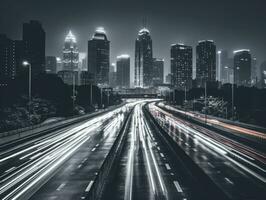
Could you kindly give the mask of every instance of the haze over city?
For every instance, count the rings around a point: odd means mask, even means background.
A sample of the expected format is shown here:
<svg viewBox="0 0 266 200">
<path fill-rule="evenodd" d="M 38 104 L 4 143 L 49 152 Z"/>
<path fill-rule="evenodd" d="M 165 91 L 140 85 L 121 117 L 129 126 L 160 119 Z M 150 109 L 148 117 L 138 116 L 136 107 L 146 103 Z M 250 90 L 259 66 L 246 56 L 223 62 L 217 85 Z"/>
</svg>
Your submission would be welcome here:
<svg viewBox="0 0 266 200">
<path fill-rule="evenodd" d="M 266 0 L 183 0 L 109 0 L 103 1 L 81 0 L 0 0 L 0 186 L 0 200 L 204 200 L 265 200 L 266 130 Z"/>
<path fill-rule="evenodd" d="M 211 39 L 215 41 L 218 49 L 226 49 L 232 54 L 233 50 L 245 48 L 250 49 L 253 56 L 257 57 L 259 64 L 266 59 L 264 51 L 266 47 L 266 29 L 265 0 L 255 0 L 251 3 L 247 0 L 225 0 L 221 1 L 205 0 L 196 1 L 192 0 L 185 1 L 173 0 L 159 1 L 149 0 L 141 1 L 123 0 L 93 1 L 89 0 L 67 1 L 41 1 L 29 0 L 25 1 L 11 0 L 2 0 L 0 11 L 0 27 L 7 34 L 14 39 L 21 39 L 21 24 L 31 19 L 36 19 L 42 22 L 47 34 L 46 41 L 46 55 L 52 55 L 61 56 L 62 49 L 65 36 L 70 29 L 76 35 L 78 47 L 81 52 L 86 52 L 87 47 L 86 43 L 92 36 L 96 28 L 100 26 L 104 27 L 107 33 L 108 38 L 111 42 L 111 54 L 110 56 L 111 62 L 115 62 L 116 56 L 126 52 L 133 58 L 134 58 L 134 46 L 138 31 L 143 27 L 143 18 L 147 18 L 147 28 L 150 30 L 153 42 L 153 51 L 155 57 L 160 57 L 165 59 L 165 74 L 170 73 L 170 44 L 179 42 L 193 46 L 194 50 L 198 41 L 204 39 Z M 133 71 L 131 71 L 131 83 L 133 80 Z M 134 59 L 131 60 L 131 65 L 134 66 Z M 193 65 L 195 69 L 195 55 Z"/>
</svg>

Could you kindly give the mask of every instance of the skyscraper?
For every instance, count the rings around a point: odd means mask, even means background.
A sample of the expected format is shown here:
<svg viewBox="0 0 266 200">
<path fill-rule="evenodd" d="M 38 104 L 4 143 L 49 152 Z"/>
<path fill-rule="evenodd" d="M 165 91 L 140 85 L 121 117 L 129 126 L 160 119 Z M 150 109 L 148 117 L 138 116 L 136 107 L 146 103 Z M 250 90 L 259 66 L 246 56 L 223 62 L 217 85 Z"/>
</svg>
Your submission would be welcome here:
<svg viewBox="0 0 266 200">
<path fill-rule="evenodd" d="M 254 56 L 251 60 L 251 84 L 252 86 L 256 86 L 258 81 L 259 81 L 258 73 L 257 70 L 258 72 L 257 65 L 257 58 L 255 57 Z"/>
<path fill-rule="evenodd" d="M 229 83 L 230 78 L 229 80 L 230 71 L 232 68 L 232 67 L 229 62 L 228 52 L 225 50 L 220 50 L 219 52 L 218 50 L 218 55 L 216 75 L 217 80 L 221 82 L 222 84 Z"/>
<path fill-rule="evenodd" d="M 1 34 L 0 37 L 0 81 L 3 83 L 9 80 L 14 78 L 15 74 L 15 59 L 13 56 L 14 54 L 13 49 L 14 51 L 13 45 L 13 41 L 10 39 L 6 37 L 6 35 Z"/>
<path fill-rule="evenodd" d="M 234 51 L 234 83 L 238 85 L 236 86 L 247 86 L 247 87 L 251 86 L 251 57 L 250 50 L 248 49 L 240 49 L 242 50 L 238 50 Z"/>
<path fill-rule="evenodd" d="M 187 46 L 183 44 L 175 44 L 171 45 L 171 67 L 172 81 L 172 85 L 176 88 L 184 90 L 186 88 L 191 88 L 192 86 L 192 48 L 191 46 Z"/>
<path fill-rule="evenodd" d="M 130 56 L 126 54 L 121 54 L 123 55 L 117 56 L 117 65 L 116 63 L 117 69 L 117 86 L 123 88 L 129 88 L 130 84 Z"/>
<path fill-rule="evenodd" d="M 261 64 L 260 69 L 260 74 L 261 88 L 266 89 L 266 61 L 265 61 Z"/>
<path fill-rule="evenodd" d="M 79 54 L 77 45 L 76 38 L 72 33 L 70 30 L 65 39 L 63 50 L 63 70 L 72 71 L 77 71 L 78 69 L 79 58 Z"/>
<path fill-rule="evenodd" d="M 113 88 L 117 86 L 117 71 L 116 64 L 114 63 L 112 63 L 110 67 L 109 74 L 109 83 L 110 87 L 114 87 Z"/>
<path fill-rule="evenodd" d="M 25 44 L 25 59 L 29 62 L 31 63 L 32 73 L 33 77 L 41 73 L 45 72 L 45 32 L 40 22 L 33 20 L 32 20 L 28 23 L 24 23 L 23 26 L 23 40 Z"/>
<path fill-rule="evenodd" d="M 152 74 L 153 72 L 152 81 L 154 86 L 159 84 L 163 84 L 164 80 L 164 59 L 157 58 L 153 58 L 153 67 Z"/>
<path fill-rule="evenodd" d="M 166 75 L 165 78 L 165 83 L 170 84 L 172 83 L 172 74 L 170 73 Z"/>
<path fill-rule="evenodd" d="M 72 33 L 70 30 L 66 37 L 64 42 L 63 53 L 63 70 L 62 70 L 58 72 L 58 76 L 62 79 L 64 83 L 69 85 L 78 84 L 79 82 L 78 64 L 79 62 L 79 55 L 76 38 Z"/>
<path fill-rule="evenodd" d="M 98 28 L 97 28 L 91 40 L 88 41 L 88 57 L 87 55 L 88 71 L 89 73 L 93 74 L 95 81 L 96 84 L 104 85 L 108 85 L 109 83 L 109 68 L 110 63 L 109 59 L 110 55 L 110 41 L 108 41 L 104 28 L 100 27 Z"/>
<path fill-rule="evenodd" d="M 149 30 L 145 28 L 144 28 L 139 31 L 138 36 L 138 37 L 135 42 L 135 70 L 134 83 L 135 87 L 148 87 L 152 86 L 152 70 L 153 60 L 152 45 L 152 41 Z"/>
<path fill-rule="evenodd" d="M 2 34 L 0 34 L 0 78 L 1 82 L 6 82 L 7 80 L 11 80 L 15 78 L 22 69 L 22 63 L 24 59 L 24 45 L 23 41 L 19 40 L 12 40 Z"/>
<path fill-rule="evenodd" d="M 46 56 L 46 73 L 49 73 L 56 74 L 57 66 L 57 61 L 55 56 Z"/>
<path fill-rule="evenodd" d="M 204 87 L 206 81 L 207 82 L 215 82 L 216 80 L 216 47 L 213 41 L 211 40 L 203 40 L 198 42 L 198 44 L 196 48 L 196 73 L 197 85 L 200 87 Z"/>
</svg>

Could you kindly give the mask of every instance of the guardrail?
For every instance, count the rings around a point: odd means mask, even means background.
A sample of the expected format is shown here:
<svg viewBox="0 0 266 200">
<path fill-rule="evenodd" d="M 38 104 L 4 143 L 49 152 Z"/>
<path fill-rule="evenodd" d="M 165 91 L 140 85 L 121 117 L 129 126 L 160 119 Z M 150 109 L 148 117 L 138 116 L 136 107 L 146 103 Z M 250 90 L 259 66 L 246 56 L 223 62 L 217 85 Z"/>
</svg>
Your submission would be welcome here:
<svg viewBox="0 0 266 200">
<path fill-rule="evenodd" d="M 121 128 L 117 137 L 102 165 L 86 197 L 87 200 L 98 200 L 100 199 L 105 188 L 108 183 L 108 181 L 111 181 L 113 177 L 112 176 L 112 172 L 116 169 L 117 165 L 116 164 L 121 155 L 123 146 L 124 146 L 129 125 L 129 123 L 131 120 L 133 109 L 133 107 L 127 117 L 125 122 Z"/>
<path fill-rule="evenodd" d="M 118 108 L 126 104 L 124 104 L 124 103 L 117 106 L 112 106 L 106 109 L 92 113 L 80 116 L 72 117 L 58 121 L 53 122 L 45 124 L 39 124 L 32 126 L 14 130 L 0 133 L 0 145 L 4 145 L 6 144 L 8 145 L 19 141 L 23 139 L 34 137 L 36 136 L 36 137 L 42 134 L 60 129 L 76 123 L 78 123 L 96 116 L 107 112 L 116 108 Z"/>
</svg>

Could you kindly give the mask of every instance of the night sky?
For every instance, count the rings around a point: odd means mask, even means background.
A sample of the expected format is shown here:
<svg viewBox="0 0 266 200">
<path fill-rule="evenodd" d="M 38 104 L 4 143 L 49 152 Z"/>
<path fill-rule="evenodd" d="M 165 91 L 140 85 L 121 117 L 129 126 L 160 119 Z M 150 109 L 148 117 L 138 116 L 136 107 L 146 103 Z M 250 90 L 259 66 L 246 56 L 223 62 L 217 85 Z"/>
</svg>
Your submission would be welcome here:
<svg viewBox="0 0 266 200">
<path fill-rule="evenodd" d="M 153 47 L 154 57 L 165 58 L 165 72 L 168 72 L 170 67 L 170 44 L 180 42 L 193 46 L 194 50 L 198 40 L 207 39 L 213 39 L 217 46 L 217 50 L 222 49 L 226 49 L 230 52 L 236 49 L 243 48 L 249 48 L 253 56 L 257 57 L 259 64 L 266 59 L 266 0 L 169 0 L 164 0 L 160 1 L 156 0 L 98 0 L 94 1 L 88 0 L 45 0 L 0 0 L 1 4 L 0 9 L 0 32 L 6 34 L 13 39 L 22 39 L 22 23 L 34 19 L 41 21 L 46 32 L 46 55 L 50 55 L 61 56 L 64 38 L 70 28 L 75 35 L 76 35 L 80 52 L 87 52 L 87 40 L 90 39 L 96 27 L 103 26 L 107 32 L 108 38 L 111 42 L 111 62 L 114 62 L 117 55 L 124 53 L 130 54 L 131 58 L 131 64 L 134 65 L 134 44 L 139 30 L 142 26 L 143 17 L 147 17 L 147 27 L 150 31 L 153 42 Z"/>
</svg>

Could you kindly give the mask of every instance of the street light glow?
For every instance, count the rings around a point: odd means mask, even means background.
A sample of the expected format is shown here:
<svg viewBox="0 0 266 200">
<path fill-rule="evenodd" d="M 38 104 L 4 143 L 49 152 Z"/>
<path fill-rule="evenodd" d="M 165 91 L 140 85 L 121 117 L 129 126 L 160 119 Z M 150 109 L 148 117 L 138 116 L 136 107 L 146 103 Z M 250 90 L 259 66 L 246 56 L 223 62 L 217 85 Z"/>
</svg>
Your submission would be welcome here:
<svg viewBox="0 0 266 200">
<path fill-rule="evenodd" d="M 28 66 L 29 64 L 29 62 L 28 61 L 24 61 L 22 62 L 23 66 Z"/>
</svg>

